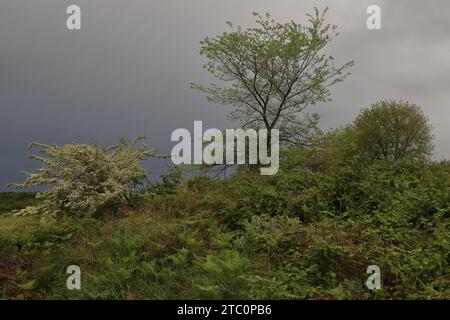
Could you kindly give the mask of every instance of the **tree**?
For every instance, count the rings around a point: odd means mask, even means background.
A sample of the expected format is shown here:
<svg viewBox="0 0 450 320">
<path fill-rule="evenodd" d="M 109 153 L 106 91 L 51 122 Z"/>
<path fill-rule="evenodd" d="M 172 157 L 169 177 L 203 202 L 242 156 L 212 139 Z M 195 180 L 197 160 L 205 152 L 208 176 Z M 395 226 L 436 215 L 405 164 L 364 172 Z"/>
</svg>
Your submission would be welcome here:
<svg viewBox="0 0 450 320">
<path fill-rule="evenodd" d="M 354 122 L 352 135 L 354 135 L 357 148 L 361 154 L 371 159 L 386 159 L 390 160 L 411 159 L 423 159 L 429 157 L 433 149 L 432 138 L 433 140 L 432 129 L 428 119 L 423 113 L 420 107 L 414 104 L 401 101 L 388 100 L 378 102 L 372 105 L 368 108 L 363 109 Z"/>
<path fill-rule="evenodd" d="M 234 106 L 234 110 L 229 115 L 231 120 L 238 121 L 242 128 L 251 128 L 280 129 L 280 141 L 285 144 L 308 144 L 312 134 L 317 128 L 318 115 L 305 113 L 306 106 L 330 100 L 329 87 L 343 80 L 348 75 L 347 70 L 353 64 L 352 60 L 338 67 L 333 64 L 333 57 L 323 53 L 323 49 L 337 36 L 336 26 L 325 23 L 326 8 L 321 14 L 316 7 L 313 14 L 307 14 L 309 26 L 303 26 L 292 21 L 284 24 L 275 22 L 268 13 L 264 18 L 255 12 L 257 26 L 243 30 L 238 27 L 236 31 L 231 24 L 232 31 L 223 33 L 213 38 L 206 37 L 201 43 L 201 52 L 209 61 L 203 66 L 219 80 L 231 84 L 222 86 L 214 84 L 207 86 L 192 84 L 192 87 L 208 94 L 208 99 L 213 102 Z"/>
<path fill-rule="evenodd" d="M 156 151 L 148 149 L 145 144 L 137 144 L 144 138 L 140 137 L 131 144 L 122 138 L 118 145 L 108 148 L 102 148 L 94 144 L 88 145 L 81 145 L 71 144 L 62 146 L 33 143 L 29 147 L 37 147 L 38 155 L 33 155 L 29 158 L 42 162 L 43 166 L 34 173 L 24 172 L 27 177 L 26 182 L 12 185 L 22 189 L 37 186 L 44 186 L 48 190 L 38 193 L 36 197 L 42 200 L 38 206 L 26 208 L 17 214 L 39 214 L 51 216 L 71 215 L 78 216 L 88 216 L 107 210 L 115 211 L 121 206 L 127 205 L 129 201 L 137 189 L 147 178 L 147 171 L 141 167 L 140 162 L 150 157 L 156 156 Z"/>
</svg>

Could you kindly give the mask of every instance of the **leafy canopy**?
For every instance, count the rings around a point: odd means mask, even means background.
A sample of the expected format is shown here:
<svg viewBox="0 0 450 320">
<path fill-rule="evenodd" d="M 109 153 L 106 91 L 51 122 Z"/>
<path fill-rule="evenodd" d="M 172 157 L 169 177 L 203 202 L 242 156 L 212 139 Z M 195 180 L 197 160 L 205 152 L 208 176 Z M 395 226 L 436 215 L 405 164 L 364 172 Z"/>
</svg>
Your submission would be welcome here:
<svg viewBox="0 0 450 320">
<path fill-rule="evenodd" d="M 222 85 L 212 84 L 208 86 L 192 84 L 193 88 L 207 93 L 210 101 L 234 106 L 234 110 L 229 115 L 231 120 L 238 121 L 243 128 L 249 127 L 253 128 L 280 129 L 281 133 L 280 140 L 286 144 L 307 144 L 317 127 L 318 115 L 305 113 L 306 106 L 330 100 L 329 87 L 343 80 L 350 73 L 346 72 L 353 64 L 352 60 L 340 66 L 334 66 L 333 57 L 323 53 L 323 49 L 338 35 L 336 26 L 325 23 L 326 8 L 321 14 L 316 7 L 314 13 L 308 15 L 308 25 L 304 26 L 293 21 L 284 24 L 276 22 L 267 14 L 263 17 L 256 13 L 256 27 L 235 30 L 231 24 L 232 31 L 223 33 L 213 38 L 207 37 L 201 42 L 201 52 L 209 61 L 203 66 L 217 78 L 222 81 Z"/>
<path fill-rule="evenodd" d="M 408 102 L 388 100 L 378 102 L 367 108 L 363 109 L 353 124 L 356 145 L 361 154 L 371 159 L 378 159 L 399 160 L 407 158 L 410 159 L 423 159 L 429 157 L 433 149 L 431 127 L 427 118 L 423 113 L 420 107 L 414 104 Z"/>
</svg>

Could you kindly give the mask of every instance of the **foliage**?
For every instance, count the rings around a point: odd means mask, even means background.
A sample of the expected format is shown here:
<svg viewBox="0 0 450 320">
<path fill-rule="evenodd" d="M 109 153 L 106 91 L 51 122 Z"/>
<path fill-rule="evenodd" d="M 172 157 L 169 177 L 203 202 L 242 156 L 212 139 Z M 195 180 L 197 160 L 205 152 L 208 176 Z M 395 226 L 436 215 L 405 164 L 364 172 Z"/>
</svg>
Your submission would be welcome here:
<svg viewBox="0 0 450 320">
<path fill-rule="evenodd" d="M 330 57 L 319 52 L 335 37 L 335 27 L 325 24 L 323 15 L 317 11 L 309 16 L 310 27 L 304 27 L 295 23 L 280 24 L 256 14 L 258 27 L 223 34 L 202 42 L 202 52 L 209 60 L 206 67 L 221 80 L 232 81 L 230 88 L 196 86 L 210 94 L 215 101 L 235 105 L 233 117 L 243 121 L 243 127 L 284 128 L 285 142 L 296 145 L 283 149 L 278 175 L 262 176 L 250 166 L 236 167 L 230 177 L 219 179 L 206 175 L 196 175 L 185 180 L 181 169 L 174 167 L 152 186 L 143 186 L 147 175 L 139 162 L 157 154 L 143 145 L 121 141 L 117 146 L 107 149 L 94 145 L 56 145 L 35 144 L 40 155 L 31 157 L 42 162 L 44 166 L 35 173 L 27 173 L 27 180 L 16 187 L 47 186 L 48 190 L 37 193 L 38 203 L 21 211 L 61 217 L 57 219 L 4 215 L 0 217 L 0 299 L 448 299 L 450 295 L 449 253 L 450 231 L 450 161 L 433 162 L 429 157 L 431 150 L 431 128 L 419 107 L 406 102 L 382 101 L 362 111 L 353 124 L 326 134 L 319 145 L 305 146 L 308 134 L 315 130 L 317 118 L 296 119 L 306 106 L 328 98 L 330 86 L 344 79 L 351 62 L 335 68 Z M 30 201 L 27 195 L 1 195 L 0 213 L 25 207 Z M 382 273 L 382 289 L 371 291 L 365 285 L 368 265 L 378 265 Z M 68 290 L 66 268 L 74 264 L 80 266 L 82 274 L 82 290 Z M 125 207 L 128 215 L 100 215 Z"/>
<path fill-rule="evenodd" d="M 280 173 L 275 176 L 262 176 L 250 170 L 238 170 L 231 178 L 220 180 L 202 175 L 183 182 L 167 194 L 148 195 L 144 207 L 128 217 L 111 217 L 106 221 L 88 218 L 68 218 L 55 222 L 40 222 L 32 217 L 0 217 L 0 296 L 4 298 L 41 299 L 93 298 L 99 299 L 375 299 L 446 299 L 450 296 L 449 264 L 450 164 L 446 162 L 427 162 L 410 160 L 396 161 L 383 160 L 357 165 L 351 160 L 336 160 L 337 149 L 309 148 L 296 148 L 285 154 Z M 82 290 L 67 291 L 65 269 L 72 264 L 80 265 L 83 275 Z M 370 291 L 365 287 L 367 265 L 379 265 L 382 272 L 382 290 Z"/>
<path fill-rule="evenodd" d="M 158 195 L 171 194 L 175 193 L 177 188 L 181 184 L 183 177 L 183 169 L 177 166 L 170 166 L 168 170 L 160 176 L 160 182 L 156 183 L 149 186 L 148 191 L 149 193 Z"/>
<path fill-rule="evenodd" d="M 359 151 L 366 157 L 370 159 L 389 159 L 396 160 L 408 158 L 415 159 L 422 159 L 430 156 L 433 147 L 432 142 L 431 125 L 419 106 L 407 102 L 387 100 L 376 103 L 369 108 L 363 109 L 352 125 L 354 129 L 352 133 Z"/>
<path fill-rule="evenodd" d="M 40 214 L 50 216 L 73 215 L 94 215 L 106 210 L 115 210 L 127 204 L 133 196 L 135 191 L 145 180 L 147 176 L 147 171 L 141 167 L 140 162 L 152 156 L 156 156 L 155 150 L 149 150 L 145 144 L 137 145 L 144 137 L 140 137 L 131 144 L 122 138 L 118 145 L 108 148 L 103 148 L 94 144 L 88 145 L 79 145 L 73 144 L 61 146 L 33 143 L 29 147 L 38 147 L 37 155 L 33 155 L 29 158 L 42 162 L 42 167 L 34 173 L 24 172 L 27 177 L 25 183 L 13 185 L 23 189 L 36 186 L 43 186 L 49 188 L 45 191 L 38 192 L 36 198 L 42 201 L 37 207 L 29 207 L 20 211 L 19 214 Z"/>
<path fill-rule="evenodd" d="M 3 214 L 9 213 L 13 211 L 22 209 L 28 206 L 30 206 L 36 203 L 35 197 L 35 193 L 21 192 L 5 192 L 0 194 L 0 215 Z"/>
<path fill-rule="evenodd" d="M 240 122 L 242 127 L 273 129 L 280 129 L 280 140 L 286 144 L 310 143 L 317 130 L 318 114 L 309 115 L 305 111 L 306 107 L 330 99 L 329 87 L 343 80 L 348 74 L 347 70 L 354 62 L 348 62 L 340 66 L 334 66 L 333 57 L 323 53 L 323 49 L 337 36 L 336 27 L 325 23 L 326 10 L 322 13 L 316 8 L 314 14 L 308 14 L 308 25 L 304 26 L 293 21 L 283 24 L 274 21 L 268 13 L 264 18 L 255 12 L 257 26 L 243 30 L 239 28 L 212 38 L 208 37 L 201 41 L 201 52 L 209 61 L 204 67 L 218 79 L 230 83 L 229 87 L 222 87 L 214 84 L 207 86 L 192 84 L 193 88 L 206 92 L 211 101 L 235 106 L 229 118 Z"/>
</svg>

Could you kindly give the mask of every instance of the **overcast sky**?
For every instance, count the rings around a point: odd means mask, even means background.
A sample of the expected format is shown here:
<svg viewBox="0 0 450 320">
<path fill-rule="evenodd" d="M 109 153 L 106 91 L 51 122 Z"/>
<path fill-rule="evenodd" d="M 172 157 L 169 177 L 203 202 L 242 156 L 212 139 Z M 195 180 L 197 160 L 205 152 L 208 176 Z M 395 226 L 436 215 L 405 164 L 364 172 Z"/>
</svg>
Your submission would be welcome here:
<svg viewBox="0 0 450 320">
<path fill-rule="evenodd" d="M 203 120 L 205 128 L 225 128 L 230 126 L 225 117 L 228 108 L 208 103 L 202 94 L 189 89 L 189 82 L 208 83 L 213 80 L 201 67 L 205 61 L 199 54 L 199 40 L 226 30 L 226 20 L 245 27 L 253 24 L 252 12 L 270 12 L 275 19 L 282 22 L 293 21 L 305 23 L 305 14 L 315 6 L 320 8 L 329 7 L 328 21 L 339 26 L 340 35 L 328 48 L 338 63 L 355 60 L 351 76 L 332 90 L 332 102 L 314 107 L 321 115 L 321 128 L 337 127 L 352 121 L 361 108 L 381 99 L 402 99 L 421 105 L 434 127 L 436 159 L 450 158 L 450 0 L 370 0 L 315 0 L 121 0 L 0 0 L 0 191 L 10 182 L 22 181 L 20 170 L 36 168 L 36 164 L 29 160 L 27 145 L 32 141 L 61 144 L 97 142 L 106 145 L 114 144 L 120 136 L 133 137 L 144 134 L 150 137 L 149 144 L 164 152 L 171 151 L 170 133 L 175 129 L 184 127 L 192 130 L 194 120 Z M 82 12 L 82 31 L 66 30 L 66 8 L 72 4 L 80 5 Z M 366 8 L 372 4 L 381 6 L 382 29 L 370 31 L 366 27 Z M 162 165 L 151 161 L 146 167 L 160 172 Z"/>
</svg>

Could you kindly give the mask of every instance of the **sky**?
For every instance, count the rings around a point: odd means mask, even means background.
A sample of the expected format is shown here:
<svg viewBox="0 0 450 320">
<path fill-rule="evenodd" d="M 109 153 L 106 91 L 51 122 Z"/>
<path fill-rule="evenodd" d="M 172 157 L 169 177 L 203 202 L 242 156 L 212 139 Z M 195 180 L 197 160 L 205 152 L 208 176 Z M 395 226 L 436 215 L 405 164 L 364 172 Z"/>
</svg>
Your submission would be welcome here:
<svg viewBox="0 0 450 320">
<path fill-rule="evenodd" d="M 200 39 L 227 31 L 226 20 L 245 28 L 253 25 L 254 19 L 252 12 L 269 13 L 279 22 L 306 23 L 306 14 L 316 6 L 320 9 L 329 7 L 327 21 L 338 26 L 340 34 L 327 49 L 338 65 L 350 60 L 356 61 L 351 76 L 332 89 L 332 101 L 314 106 L 307 110 L 321 114 L 320 126 L 324 129 L 335 128 L 351 122 L 362 108 L 382 99 L 402 99 L 420 105 L 432 124 L 435 137 L 435 159 L 450 159 L 450 2 L 446 0 L 315 0 L 126 0 L 1 0 L 0 8 L 0 191 L 13 191 L 5 184 L 23 181 L 20 170 L 34 170 L 39 164 L 27 159 L 30 152 L 26 147 L 33 141 L 58 144 L 95 142 L 107 146 L 115 144 L 119 137 L 149 136 L 148 145 L 168 154 L 175 143 L 170 141 L 171 132 L 179 127 L 193 130 L 193 120 L 202 120 L 204 128 L 232 128 L 226 117 L 230 107 L 208 103 L 203 94 L 190 89 L 190 82 L 207 84 L 215 81 L 202 67 L 206 59 L 199 55 Z M 74 4 L 81 8 L 81 30 L 66 30 L 67 7 Z M 378 5 L 381 9 L 381 30 L 367 30 L 368 5 Z M 154 160 L 145 163 L 145 167 L 156 174 L 163 170 L 164 164 Z"/>
</svg>

